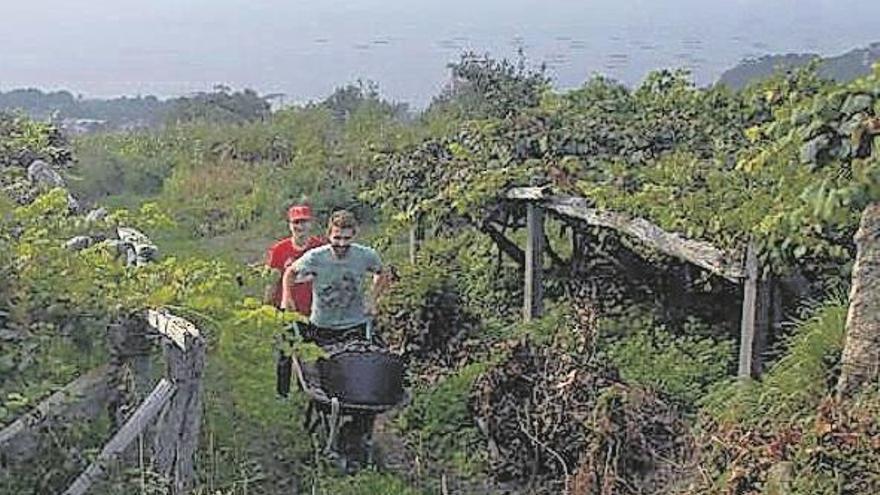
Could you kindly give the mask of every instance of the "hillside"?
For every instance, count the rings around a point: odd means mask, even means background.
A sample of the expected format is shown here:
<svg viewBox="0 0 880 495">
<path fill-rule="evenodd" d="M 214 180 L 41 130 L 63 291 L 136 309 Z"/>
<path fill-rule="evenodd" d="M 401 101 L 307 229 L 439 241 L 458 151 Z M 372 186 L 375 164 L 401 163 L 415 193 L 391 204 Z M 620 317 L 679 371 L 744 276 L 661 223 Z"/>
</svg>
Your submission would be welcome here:
<svg viewBox="0 0 880 495">
<path fill-rule="evenodd" d="M 880 42 L 870 44 L 867 48 L 857 48 L 840 55 L 823 58 L 816 54 L 807 53 L 797 54 L 766 55 L 759 58 L 744 60 L 734 67 L 725 71 L 719 78 L 718 83 L 734 89 L 742 89 L 750 83 L 769 77 L 779 71 L 789 71 L 793 69 L 804 67 L 814 60 L 818 62 L 818 73 L 821 77 L 840 82 L 848 82 L 860 77 L 870 74 L 872 65 L 880 60 Z"/>
<path fill-rule="evenodd" d="M 0 93 L 0 112 L 21 112 L 36 120 L 54 122 L 69 134 L 80 134 L 98 131 L 131 130 L 157 128 L 169 122 L 185 122 L 193 120 L 210 118 L 216 121 L 235 122 L 260 118 L 269 112 L 269 105 L 265 99 L 251 90 L 233 91 L 229 87 L 219 86 L 210 92 L 201 92 L 186 96 L 161 100 L 153 95 L 105 99 L 76 97 L 68 91 L 45 92 L 34 88 L 12 90 Z"/>
</svg>

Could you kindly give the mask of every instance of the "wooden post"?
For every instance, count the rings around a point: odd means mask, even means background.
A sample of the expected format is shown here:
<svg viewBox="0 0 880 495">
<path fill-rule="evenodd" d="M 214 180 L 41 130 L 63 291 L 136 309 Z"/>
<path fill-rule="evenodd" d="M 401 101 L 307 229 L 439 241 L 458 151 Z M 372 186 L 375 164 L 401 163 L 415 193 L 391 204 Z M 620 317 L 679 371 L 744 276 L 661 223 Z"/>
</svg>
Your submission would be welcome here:
<svg viewBox="0 0 880 495">
<path fill-rule="evenodd" d="M 755 337 L 753 341 L 753 357 L 752 376 L 757 379 L 763 372 L 763 356 L 766 351 L 772 327 L 772 290 L 773 282 L 772 275 L 765 273 L 761 275 L 764 270 L 759 266 L 759 275 L 757 297 L 757 312 L 755 322 Z"/>
<path fill-rule="evenodd" d="M 424 240 L 424 228 L 420 216 L 417 216 L 414 223 L 409 230 L 409 258 L 411 264 L 415 264 L 417 255 L 421 247 L 421 245 Z"/>
<path fill-rule="evenodd" d="M 739 378 L 758 378 L 762 371 L 762 355 L 767 343 L 767 333 L 769 322 L 771 284 L 768 278 L 763 276 L 758 260 L 755 246 L 751 241 L 747 247 L 745 265 L 745 272 L 742 311 L 738 374 Z"/>
<path fill-rule="evenodd" d="M 543 312 L 543 288 L 542 284 L 544 237 L 544 214 L 542 204 L 535 202 L 530 202 L 527 206 L 527 243 L 525 253 L 524 321 L 528 321 L 540 317 Z"/>
<path fill-rule="evenodd" d="M 149 330 L 143 317 L 139 315 L 128 315 L 108 325 L 108 340 L 111 352 L 110 369 L 110 379 L 112 386 L 110 403 L 111 419 L 115 425 L 123 424 L 133 409 L 134 405 L 140 402 L 151 391 L 152 377 L 152 370 L 150 357 L 151 345 L 147 337 Z"/>
<path fill-rule="evenodd" d="M 186 493 L 192 486 L 194 478 L 194 458 L 198 445 L 202 409 L 201 404 L 202 376 L 204 365 L 205 344 L 203 339 L 199 334 L 183 333 L 183 346 L 173 339 L 163 339 L 163 345 L 167 366 L 166 376 L 175 386 L 177 391 L 157 421 L 156 434 L 154 440 L 154 462 L 156 469 L 169 483 L 169 493 L 176 495 Z"/>
<path fill-rule="evenodd" d="M 417 226 L 411 226 L 409 230 L 409 260 L 411 264 L 416 264 L 416 256 L 418 251 Z"/>
</svg>

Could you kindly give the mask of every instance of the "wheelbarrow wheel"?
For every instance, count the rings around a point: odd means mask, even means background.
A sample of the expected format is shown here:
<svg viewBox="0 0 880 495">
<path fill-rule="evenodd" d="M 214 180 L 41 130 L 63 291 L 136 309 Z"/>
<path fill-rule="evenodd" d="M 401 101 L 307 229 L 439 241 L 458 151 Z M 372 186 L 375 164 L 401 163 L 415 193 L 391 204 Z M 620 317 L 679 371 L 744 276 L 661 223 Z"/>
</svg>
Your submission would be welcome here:
<svg viewBox="0 0 880 495">
<path fill-rule="evenodd" d="M 347 471 L 353 472 L 371 465 L 374 459 L 373 452 L 372 437 L 375 414 L 353 414 L 351 420 L 345 423 L 340 430 L 339 445 L 340 453 L 345 456 L 347 463 Z"/>
</svg>

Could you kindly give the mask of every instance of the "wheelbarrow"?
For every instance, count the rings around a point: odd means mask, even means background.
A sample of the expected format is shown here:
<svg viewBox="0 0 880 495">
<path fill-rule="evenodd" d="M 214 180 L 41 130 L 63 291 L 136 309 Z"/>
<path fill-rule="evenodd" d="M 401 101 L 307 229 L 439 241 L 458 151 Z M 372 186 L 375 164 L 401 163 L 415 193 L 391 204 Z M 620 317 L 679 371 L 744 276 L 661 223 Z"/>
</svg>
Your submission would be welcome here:
<svg viewBox="0 0 880 495">
<path fill-rule="evenodd" d="M 364 338 L 322 347 L 328 356 L 313 363 L 306 362 L 294 353 L 292 363 L 295 376 L 302 390 L 310 400 L 305 419 L 306 429 L 313 435 L 319 426 L 324 426 L 327 436 L 324 452 L 329 453 L 338 451 L 340 433 L 347 423 L 357 438 L 342 438 L 343 442 L 364 444 L 357 447 L 367 451 L 357 453 L 362 462 L 372 463 L 372 423 L 375 416 L 395 408 L 404 406 L 410 401 L 410 395 L 403 385 L 404 366 L 401 359 L 393 354 L 372 335 L 372 324 L 368 322 Z"/>
</svg>

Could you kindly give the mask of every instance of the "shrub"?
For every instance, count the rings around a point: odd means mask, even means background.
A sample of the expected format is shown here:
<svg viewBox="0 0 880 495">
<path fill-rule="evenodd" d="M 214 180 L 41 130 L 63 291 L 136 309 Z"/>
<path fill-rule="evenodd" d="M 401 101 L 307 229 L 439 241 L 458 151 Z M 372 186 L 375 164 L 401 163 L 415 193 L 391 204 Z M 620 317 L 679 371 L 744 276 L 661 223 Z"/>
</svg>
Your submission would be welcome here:
<svg viewBox="0 0 880 495">
<path fill-rule="evenodd" d="M 625 381 L 629 383 L 638 384 L 666 393 L 684 405 L 693 405 L 714 384 L 729 376 L 734 355 L 733 341 L 690 335 L 685 329 L 685 335 L 674 335 L 663 327 L 647 329 L 640 329 L 623 340 L 618 341 L 609 346 L 607 353 Z"/>
<path fill-rule="evenodd" d="M 398 281 L 383 299 L 380 314 L 380 323 L 393 347 L 403 352 L 406 358 L 429 361 L 433 364 L 446 367 L 467 359 L 462 344 L 476 324 L 475 318 L 466 311 L 458 286 L 459 267 L 454 259 L 454 252 L 447 243 L 436 243 L 420 255 L 418 262 L 414 265 L 407 264 L 400 269 Z"/>
<path fill-rule="evenodd" d="M 432 456 L 471 468 L 483 440 L 476 427 L 468 406 L 469 397 L 472 386 L 477 377 L 487 369 L 489 363 L 473 363 L 448 376 L 438 383 L 418 389 L 412 402 L 398 421 L 400 428 L 407 433 L 410 441 L 431 452 Z M 460 459 L 471 459 L 470 463 L 460 463 Z"/>
<path fill-rule="evenodd" d="M 731 340 L 718 337 L 711 327 L 692 317 L 679 328 L 660 322 L 650 309 L 638 306 L 630 306 L 617 315 L 600 318 L 598 323 L 600 336 L 599 349 L 619 371 L 622 377 L 627 383 L 643 385 L 671 396 L 682 406 L 693 407 L 696 400 L 705 394 L 713 384 L 723 380 L 730 375 L 735 355 L 734 345 Z"/>
</svg>

